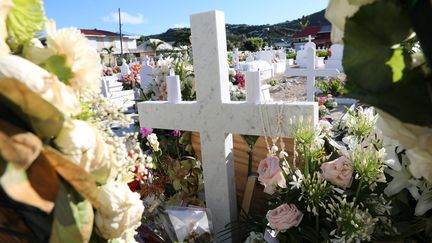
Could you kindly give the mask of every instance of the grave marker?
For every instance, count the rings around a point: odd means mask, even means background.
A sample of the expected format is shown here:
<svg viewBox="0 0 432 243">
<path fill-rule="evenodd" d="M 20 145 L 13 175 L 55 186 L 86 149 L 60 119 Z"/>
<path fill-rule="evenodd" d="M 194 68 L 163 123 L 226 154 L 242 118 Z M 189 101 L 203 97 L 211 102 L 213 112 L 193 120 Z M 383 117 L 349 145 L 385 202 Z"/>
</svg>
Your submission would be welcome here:
<svg viewBox="0 0 432 243">
<path fill-rule="evenodd" d="M 316 102 L 299 102 L 287 104 L 276 103 L 264 104 L 256 104 L 252 101 L 240 102 L 231 102 L 229 90 L 225 24 L 223 12 L 217 11 L 204 12 L 190 16 L 191 26 L 197 101 L 183 101 L 174 104 L 166 101 L 151 101 L 139 103 L 139 118 L 141 126 L 165 129 L 175 129 L 200 132 L 206 204 L 212 211 L 215 230 L 217 232 L 223 229 L 225 225 L 237 219 L 237 210 L 233 158 L 233 142 L 232 133 L 251 135 L 263 135 L 291 137 L 291 131 L 288 126 L 281 127 L 280 134 L 275 134 L 276 129 L 268 134 L 264 134 L 260 117 L 260 111 L 265 110 L 268 115 L 268 119 L 273 122 L 272 126 L 276 127 L 278 111 L 282 110 L 282 118 L 285 123 L 293 116 L 310 116 L 316 124 L 318 120 L 318 107 Z"/>
<path fill-rule="evenodd" d="M 315 85 L 315 77 L 336 77 L 341 73 L 336 69 L 316 69 L 316 53 L 314 48 L 310 47 L 306 49 L 307 57 L 307 68 L 287 68 L 285 71 L 285 77 L 298 76 L 307 76 L 307 101 L 314 101 Z"/>
</svg>

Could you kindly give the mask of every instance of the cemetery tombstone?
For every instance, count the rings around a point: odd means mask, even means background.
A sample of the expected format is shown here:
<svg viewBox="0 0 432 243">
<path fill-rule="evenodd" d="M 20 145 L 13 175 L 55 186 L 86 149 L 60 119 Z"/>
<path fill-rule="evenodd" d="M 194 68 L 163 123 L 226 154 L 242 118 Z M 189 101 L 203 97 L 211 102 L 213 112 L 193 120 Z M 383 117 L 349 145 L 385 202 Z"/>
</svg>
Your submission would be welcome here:
<svg viewBox="0 0 432 243">
<path fill-rule="evenodd" d="M 330 47 L 331 55 L 326 62 L 325 65 L 326 68 L 333 68 L 343 71 L 342 61 L 344 46 L 340 44 L 334 44 Z"/>
<path fill-rule="evenodd" d="M 307 57 L 307 64 L 306 68 L 287 68 L 285 72 L 285 76 L 289 77 L 294 76 L 307 76 L 307 101 L 314 101 L 315 97 L 315 77 L 336 77 L 341 73 L 336 69 L 316 69 L 316 53 L 315 49 L 311 46 L 306 49 Z"/>
<path fill-rule="evenodd" d="M 120 69 L 121 70 L 121 74 L 122 76 L 129 75 L 131 72 L 128 64 L 127 64 L 125 59 L 122 59 L 122 65 Z"/>
<path fill-rule="evenodd" d="M 233 142 L 232 133 L 251 135 L 259 135 L 292 137 L 291 130 L 286 126 L 282 127 L 276 135 L 276 129 L 264 134 L 259 114 L 261 110 L 265 110 L 268 115 L 268 119 L 272 122 L 271 126 L 277 126 L 278 111 L 282 111 L 282 120 L 286 122 L 293 116 L 301 116 L 311 117 L 316 124 L 318 117 L 318 107 L 316 102 L 309 102 L 257 104 L 253 101 L 235 102 L 230 101 L 226 41 L 225 23 L 223 11 L 212 11 L 191 15 L 192 46 L 194 55 L 194 64 L 197 101 L 181 101 L 177 103 L 172 103 L 165 101 L 147 101 L 139 104 L 139 118 L 141 126 L 165 129 L 175 129 L 200 132 L 202 159 L 206 204 L 211 209 L 213 216 L 213 224 L 216 232 L 220 231 L 229 223 L 237 219 L 237 210 L 233 158 Z"/>
<path fill-rule="evenodd" d="M 140 72 L 141 87 L 143 90 L 147 90 L 147 86 L 152 82 L 153 78 L 153 68 L 150 64 L 150 60 L 146 55 L 143 60 L 142 65 Z"/>
</svg>

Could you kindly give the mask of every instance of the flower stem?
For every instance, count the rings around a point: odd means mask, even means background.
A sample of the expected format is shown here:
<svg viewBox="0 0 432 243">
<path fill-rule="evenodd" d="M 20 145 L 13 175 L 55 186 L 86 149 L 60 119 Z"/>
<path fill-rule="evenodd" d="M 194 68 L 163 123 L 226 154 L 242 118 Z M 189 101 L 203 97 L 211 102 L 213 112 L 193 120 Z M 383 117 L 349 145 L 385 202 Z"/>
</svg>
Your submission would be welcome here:
<svg viewBox="0 0 432 243">
<path fill-rule="evenodd" d="M 305 176 L 308 176 L 309 174 L 309 161 L 307 153 L 306 147 L 307 146 L 303 145 L 304 161 L 305 165 L 304 168 L 304 172 Z"/>
<path fill-rule="evenodd" d="M 356 193 L 355 203 L 358 199 L 358 197 L 363 183 L 363 179 L 361 177 L 359 183 Z"/>
<path fill-rule="evenodd" d="M 318 236 L 317 238 L 317 242 L 319 242 L 319 234 L 320 236 L 319 227 L 319 214 L 317 214 L 315 218 L 315 220 L 316 226 L 315 224 L 316 228 L 317 236 Z"/>
</svg>

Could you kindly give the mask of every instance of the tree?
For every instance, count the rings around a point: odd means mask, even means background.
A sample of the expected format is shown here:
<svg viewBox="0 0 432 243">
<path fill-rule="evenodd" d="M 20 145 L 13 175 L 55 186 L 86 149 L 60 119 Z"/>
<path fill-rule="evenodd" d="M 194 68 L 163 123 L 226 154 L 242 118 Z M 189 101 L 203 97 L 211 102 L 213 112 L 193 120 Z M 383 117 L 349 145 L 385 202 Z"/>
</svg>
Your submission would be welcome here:
<svg viewBox="0 0 432 243">
<path fill-rule="evenodd" d="M 310 16 L 305 16 L 304 15 L 298 20 L 299 24 L 300 27 L 302 31 L 304 29 L 309 25 L 310 21 Z"/>
<path fill-rule="evenodd" d="M 102 48 L 102 52 L 103 51 L 107 52 L 108 56 L 109 65 L 111 68 L 111 60 L 112 54 L 114 51 L 114 46 L 111 46 L 107 48 Z"/>
<path fill-rule="evenodd" d="M 188 46 L 191 44 L 190 40 L 190 36 L 191 34 L 190 29 L 182 29 L 177 31 L 175 35 L 176 42 L 175 40 L 174 46 L 178 47 L 183 46 Z"/>
<path fill-rule="evenodd" d="M 245 40 L 244 45 L 244 49 L 249 51 L 253 52 L 257 51 L 263 47 L 264 43 L 263 39 L 258 37 L 253 37 Z"/>
<path fill-rule="evenodd" d="M 156 57 L 157 55 L 157 48 L 165 42 L 158 40 L 149 40 L 149 44 L 148 45 L 152 50 L 155 54 Z"/>
</svg>

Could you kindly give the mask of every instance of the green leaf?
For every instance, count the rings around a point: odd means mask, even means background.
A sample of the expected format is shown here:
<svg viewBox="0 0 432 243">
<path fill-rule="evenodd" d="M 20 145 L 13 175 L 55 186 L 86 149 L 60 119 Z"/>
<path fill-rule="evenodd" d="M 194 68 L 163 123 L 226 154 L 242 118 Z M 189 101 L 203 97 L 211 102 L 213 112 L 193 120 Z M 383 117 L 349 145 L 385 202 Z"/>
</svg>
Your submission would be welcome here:
<svg viewBox="0 0 432 243">
<path fill-rule="evenodd" d="M 93 209 L 90 203 L 73 190 L 68 184 L 63 182 L 61 184 L 59 193 L 55 203 L 54 218 L 50 243 L 63 242 L 88 242 L 92 234 L 93 228 L 94 216 Z"/>
<path fill-rule="evenodd" d="M 399 1 L 390 0 L 388 1 L 378 1 L 361 7 L 357 13 L 346 21 L 344 40 L 345 46 L 343 60 L 344 69 L 347 75 L 346 88 L 346 96 L 358 99 L 362 102 L 375 106 L 405 122 L 421 125 L 432 125 L 432 78 L 431 73 L 426 64 L 420 64 L 412 67 L 412 58 L 405 48 L 394 49 L 394 47 L 406 41 L 412 30 L 411 22 L 407 8 L 403 8 Z"/>
<path fill-rule="evenodd" d="M 49 72 L 55 74 L 58 78 L 59 80 L 68 85 L 69 85 L 68 79 L 69 80 L 73 77 L 73 73 L 70 67 L 68 67 L 66 63 L 66 59 L 65 55 L 53 55 L 38 66 L 40 66 Z"/>
<path fill-rule="evenodd" d="M 17 52 L 21 46 L 30 40 L 35 37 L 37 32 L 42 32 L 45 19 L 45 14 L 42 1 L 40 0 L 13 0 L 13 6 L 7 16 L 6 23 L 8 34 L 9 36 L 8 43 L 12 50 L 12 51 Z"/>
<path fill-rule="evenodd" d="M 402 49 L 395 49 L 391 58 L 386 64 L 388 65 L 392 68 L 393 74 L 393 82 L 395 83 L 401 80 L 403 75 L 403 71 L 405 67 L 405 65 L 403 53 Z"/>
<path fill-rule="evenodd" d="M 390 88 L 393 82 L 393 70 L 387 63 L 393 55 L 393 51 L 392 46 L 401 42 L 409 36 L 410 32 L 410 21 L 408 15 L 397 5 L 392 1 L 376 1 L 378 2 L 361 7 L 357 13 L 352 17 L 347 19 L 345 27 L 344 44 L 345 44 L 343 62 L 344 69 L 348 77 L 348 82 L 352 82 L 361 88 L 370 91 L 384 91 Z"/>
</svg>

